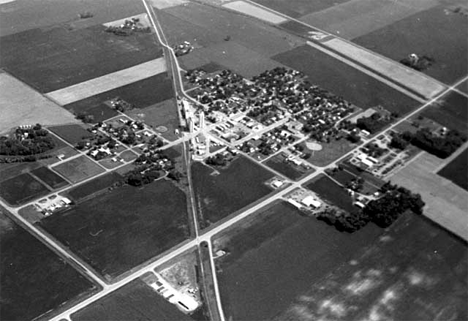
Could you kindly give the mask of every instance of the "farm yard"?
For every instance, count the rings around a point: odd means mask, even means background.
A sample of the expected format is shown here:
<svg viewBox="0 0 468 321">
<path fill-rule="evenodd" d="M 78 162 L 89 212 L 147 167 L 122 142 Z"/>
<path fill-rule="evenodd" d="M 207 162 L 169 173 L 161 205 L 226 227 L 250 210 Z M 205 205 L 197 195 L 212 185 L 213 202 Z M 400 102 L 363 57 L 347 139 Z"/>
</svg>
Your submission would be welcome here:
<svg viewBox="0 0 468 321">
<path fill-rule="evenodd" d="M 77 183 L 101 173 L 105 170 L 93 161 L 86 156 L 81 156 L 52 167 L 52 169 L 68 180 L 73 183 Z"/>
<path fill-rule="evenodd" d="M 2 246 L 0 273 L 0 278 L 2 286 L 2 301 L 0 312 L 3 320 L 32 320 L 63 304 L 68 306 L 77 299 L 89 295 L 97 290 L 97 286 L 78 272 L 41 242 L 6 216 L 6 210 L 0 207 L 0 238 Z"/>
<path fill-rule="evenodd" d="M 351 234 L 341 233 L 312 217 L 306 217 L 290 203 L 280 202 L 261 210 L 247 223 L 242 221 L 214 238 L 215 249 L 223 249 L 229 254 L 217 261 L 220 292 L 226 319 L 243 320 L 270 320 L 287 309 L 292 302 L 306 292 L 312 284 L 320 280 L 337 266 L 346 263 L 356 252 L 372 243 L 382 233 L 374 225 L 368 225 L 358 233 Z"/>
<path fill-rule="evenodd" d="M 136 279 L 109 295 L 93 303 L 71 315 L 71 321 L 87 321 L 91 320 L 112 321 L 119 321 L 138 320 L 143 321 L 166 320 L 172 320 L 189 321 L 193 319 L 179 311 L 175 306 L 167 301 L 159 294 L 154 290 L 148 286 L 140 279 Z"/>
<path fill-rule="evenodd" d="M 391 112 L 396 112 L 401 115 L 409 113 L 417 107 L 420 103 L 405 95 L 370 76 L 308 45 L 305 45 L 275 56 L 274 55 L 273 59 L 293 69 L 303 72 L 311 83 L 319 86 L 337 95 L 341 96 L 348 101 L 361 108 L 366 109 L 380 105 Z"/>
<path fill-rule="evenodd" d="M 468 44 L 465 40 L 468 36 L 468 21 L 465 16 L 451 11 L 449 4 L 442 4 L 415 14 L 375 31 L 354 39 L 353 42 L 395 60 L 399 61 L 412 53 L 429 56 L 434 59 L 435 63 L 423 72 L 447 84 L 451 84 L 462 77 L 468 75 L 468 62 L 466 58 L 468 51 Z"/>
<path fill-rule="evenodd" d="M 68 123 L 76 123 L 78 122 L 73 115 L 51 101 L 47 99 L 34 90 L 15 78 L 8 74 L 0 71 L 0 109 L 2 112 L 2 116 L 0 119 L 0 133 L 4 133 L 10 129 L 20 125 L 27 125 L 39 123 L 43 125 L 52 125 Z"/>
<path fill-rule="evenodd" d="M 437 174 L 451 181 L 462 188 L 468 191 L 468 177 L 467 173 L 468 165 L 468 147 L 464 150 L 449 163 L 440 170 Z"/>
<path fill-rule="evenodd" d="M 123 186 L 85 201 L 67 211 L 58 213 L 41 220 L 40 226 L 92 266 L 99 273 L 107 279 L 111 280 L 176 245 L 188 237 L 186 195 L 171 182 L 163 179 L 140 188 L 133 187 L 128 185 Z M 79 197 L 85 197 L 80 190 Z M 96 180 L 95 184 L 102 183 Z"/>
<path fill-rule="evenodd" d="M 202 225 L 206 227 L 241 209 L 267 195 L 273 190 L 263 183 L 274 176 L 273 174 L 259 165 L 244 157 L 240 157 L 231 162 L 227 168 L 218 169 L 219 173 L 214 172 L 213 169 L 199 162 L 195 162 L 192 166 L 192 183 L 194 187 L 197 208 Z"/>
<path fill-rule="evenodd" d="M 57 90 L 145 62 L 162 56 L 162 49 L 154 43 L 154 36 L 149 33 L 137 33 L 123 38 L 104 31 L 105 27 L 99 25 L 83 29 L 69 30 L 60 26 L 54 26 L 49 28 L 28 30 L 20 33 L 2 37 L 2 45 L 0 49 L 1 60 L 0 67 L 39 91 L 45 93 Z"/>
<path fill-rule="evenodd" d="M 49 193 L 49 189 L 44 185 L 28 173 L 24 173 L 4 181 L 0 182 L 0 195 L 5 201 L 11 205 L 15 206 L 20 205 L 27 202 L 40 197 Z"/>
<path fill-rule="evenodd" d="M 462 133 L 468 136 L 468 108 L 467 110 L 468 102 L 468 97 L 453 91 L 452 91 L 424 110 L 421 114 L 423 116 L 433 120 L 441 125 L 453 130 L 457 130 Z"/>
</svg>

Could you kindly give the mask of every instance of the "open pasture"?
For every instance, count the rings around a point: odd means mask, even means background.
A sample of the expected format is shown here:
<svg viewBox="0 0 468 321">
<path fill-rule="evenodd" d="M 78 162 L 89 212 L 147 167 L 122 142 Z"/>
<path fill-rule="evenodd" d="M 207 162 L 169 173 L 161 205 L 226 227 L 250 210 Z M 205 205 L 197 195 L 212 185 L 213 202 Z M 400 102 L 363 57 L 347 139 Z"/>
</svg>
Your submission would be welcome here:
<svg viewBox="0 0 468 321">
<path fill-rule="evenodd" d="M 399 61 L 412 53 L 429 56 L 435 60 L 434 64 L 423 72 L 449 85 L 468 74 L 468 62 L 466 58 L 468 54 L 468 20 L 465 16 L 448 11 L 447 5 L 443 4 L 427 10 L 420 12 L 380 29 L 357 38 L 353 39 L 355 43 L 395 60 Z"/>
<path fill-rule="evenodd" d="M 443 126 L 453 130 L 457 130 L 462 133 L 468 135 L 468 97 L 453 91 L 451 91 L 437 102 L 427 108 L 425 108 L 421 114 L 423 116 L 429 118 Z"/>
<path fill-rule="evenodd" d="M 72 321 L 87 321 L 91 320 L 110 321 L 122 321 L 137 320 L 141 321 L 170 320 L 189 321 L 193 319 L 179 311 L 176 306 L 170 303 L 159 294 L 140 279 L 136 279 L 111 294 L 104 297 L 71 315 Z"/>
<path fill-rule="evenodd" d="M 53 189 L 57 189 L 65 186 L 68 185 L 68 182 L 60 176 L 46 167 L 41 167 L 31 171 L 31 175 L 32 174 L 43 182 L 45 183 Z"/>
<path fill-rule="evenodd" d="M 141 188 L 126 185 L 83 202 L 65 212 L 57 213 L 42 220 L 39 225 L 81 257 L 108 280 L 112 279 L 122 274 L 169 249 L 184 240 L 188 235 L 186 195 L 170 181 L 159 180 Z"/>
<path fill-rule="evenodd" d="M 306 292 L 312 284 L 319 281 L 337 267 L 345 263 L 358 251 L 372 243 L 382 231 L 373 225 L 369 225 L 357 233 L 342 233 L 312 217 L 306 217 L 290 203 L 280 202 L 262 209 L 252 216 L 252 220 L 247 224 L 240 222 L 221 234 L 214 237 L 215 248 L 227 250 L 229 254 L 217 262 L 219 266 L 218 281 L 226 319 L 243 320 L 273 320 L 275 316 L 287 309 L 294 300 Z"/>
<path fill-rule="evenodd" d="M 349 195 L 344 188 L 340 186 L 326 175 L 321 174 L 315 178 L 305 184 L 305 187 L 313 191 L 319 195 L 319 197 L 326 201 L 331 205 L 335 205 L 345 211 L 351 212 L 357 209 L 353 204 L 352 198 Z"/>
<path fill-rule="evenodd" d="M 92 134 L 88 131 L 86 129 L 83 125 L 77 124 L 71 125 L 66 125 L 50 127 L 49 128 L 52 132 L 59 136 L 69 143 L 69 144 L 74 145 L 81 141 L 85 138 L 92 137 Z"/>
<path fill-rule="evenodd" d="M 239 157 L 230 163 L 227 168 L 217 169 L 218 173 L 214 173 L 212 168 L 205 165 L 199 162 L 195 162 L 192 166 L 192 183 L 194 187 L 197 208 L 199 212 L 199 217 L 206 226 L 210 225 L 258 200 L 270 193 L 272 189 L 266 186 L 264 182 L 273 177 L 273 174 L 259 165 L 244 157 Z"/>
<path fill-rule="evenodd" d="M 1 112 L 0 123 L 0 133 L 4 133 L 10 129 L 20 125 L 27 125 L 39 123 L 43 125 L 53 125 L 67 123 L 76 123 L 78 122 L 73 115 L 40 94 L 17 79 L 6 73 L 0 71 L 0 108 Z M 2 42 L 2 48 L 4 47 Z"/>
<path fill-rule="evenodd" d="M 101 173 L 105 170 L 93 161 L 86 156 L 81 156 L 52 167 L 52 169 L 64 177 L 68 180 L 73 183 L 77 183 Z"/>
<path fill-rule="evenodd" d="M 49 189 L 29 174 L 24 173 L 4 181 L 0 182 L 0 195 L 5 201 L 11 205 L 15 206 L 20 205 L 36 198 L 38 198 L 49 193 Z"/>
<path fill-rule="evenodd" d="M 340 96 L 359 107 L 365 109 L 382 105 L 386 110 L 397 112 L 401 115 L 409 113 L 419 105 L 419 102 L 412 99 L 400 92 L 388 86 L 374 78 L 308 45 L 304 45 L 287 52 L 282 53 L 272 58 L 291 68 L 302 72 L 307 75 L 310 82 L 323 88 L 328 90 L 336 95 Z"/>
<path fill-rule="evenodd" d="M 162 56 L 162 50 L 154 41 L 154 35 L 147 33 L 139 33 L 126 37 L 120 37 L 104 31 L 105 26 L 97 26 L 76 30 L 68 30 L 60 26 L 55 26 L 45 29 L 34 29 L 3 37 L 0 52 L 1 57 L 0 66 L 18 78 L 41 92 L 46 93 L 70 86 L 151 60 Z"/>
<path fill-rule="evenodd" d="M 2 320 L 21 321 L 34 319 L 46 313 L 50 316 L 48 312 L 64 304 L 70 303 L 97 290 L 97 286 L 87 279 L 41 242 L 5 215 L 6 209 L 0 208 L 0 237 L 2 248 L 0 271 L 0 278 L 2 286 L 0 313 Z"/>
<path fill-rule="evenodd" d="M 466 149 L 457 156 L 449 163 L 440 170 L 437 174 L 451 181 L 462 188 L 468 191 L 468 149 Z"/>
<path fill-rule="evenodd" d="M 172 82 L 166 73 L 160 73 L 160 74 L 120 87 L 70 104 L 63 106 L 67 109 L 75 113 L 92 111 L 95 108 L 105 108 L 100 106 L 105 102 L 111 99 L 118 97 L 140 109 L 144 108 L 173 97 L 174 93 L 172 87 Z"/>
</svg>

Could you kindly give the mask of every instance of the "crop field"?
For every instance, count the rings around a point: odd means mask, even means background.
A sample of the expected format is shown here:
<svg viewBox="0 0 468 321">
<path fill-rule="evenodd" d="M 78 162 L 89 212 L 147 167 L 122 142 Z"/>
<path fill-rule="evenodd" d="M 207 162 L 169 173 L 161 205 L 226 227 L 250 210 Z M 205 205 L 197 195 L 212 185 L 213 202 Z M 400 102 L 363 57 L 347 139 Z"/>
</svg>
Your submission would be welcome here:
<svg viewBox="0 0 468 321">
<path fill-rule="evenodd" d="M 167 131 L 161 133 L 164 137 L 172 141 L 178 138 L 174 135 L 174 130 L 179 127 L 179 122 L 176 101 L 173 99 L 168 99 L 154 105 L 147 107 L 143 109 L 134 109 L 127 112 L 128 115 L 134 119 L 142 121 L 149 126 L 156 130 L 157 127 L 162 126 L 166 127 Z"/>
<path fill-rule="evenodd" d="M 300 20 L 321 29 L 337 35 L 342 38 L 349 39 L 355 38 L 379 29 L 424 10 L 438 5 L 438 0 L 432 0 L 419 1 L 407 0 L 394 1 L 390 0 L 353 0 L 331 7 L 319 12 L 315 12 L 301 17 Z"/>
<path fill-rule="evenodd" d="M 217 262 L 220 268 L 218 279 L 226 319 L 243 320 L 272 320 L 277 315 L 287 309 L 294 300 L 306 292 L 312 284 L 319 281 L 331 271 L 348 261 L 356 252 L 372 243 L 383 231 L 370 224 L 355 234 L 342 233 L 312 217 L 306 217 L 293 206 L 285 201 L 263 209 L 254 215 L 251 221 L 246 227 L 242 221 L 220 236 L 215 236 L 215 243 L 218 248 L 227 250 L 229 254 Z"/>
<path fill-rule="evenodd" d="M 39 223 L 43 228 L 76 253 L 107 279 L 114 278 L 176 245 L 188 237 L 186 195 L 171 182 L 163 179 L 140 188 L 126 185 L 88 200 L 65 212 L 55 214 L 44 219 Z"/>
<path fill-rule="evenodd" d="M 468 74 L 468 62 L 466 58 L 468 54 L 468 44 L 465 40 L 468 36 L 468 21 L 465 16 L 448 11 L 446 5 L 440 5 L 430 9 L 416 14 L 353 40 L 357 44 L 395 60 L 399 61 L 411 53 L 429 56 L 435 60 L 435 64 L 423 72 L 447 84 L 451 84 L 462 77 Z"/>
<path fill-rule="evenodd" d="M 348 194 L 344 189 L 327 176 L 323 175 L 319 175 L 310 182 L 306 183 L 305 187 L 313 191 L 319 195 L 323 199 L 329 203 L 337 206 L 346 211 L 350 212 L 356 209 L 353 205 L 351 197 Z"/>
<path fill-rule="evenodd" d="M 304 0 L 291 0 L 287 1 L 279 0 L 253 0 L 257 3 L 292 17 L 297 18 L 306 15 L 310 13 L 324 10 L 330 7 L 336 6 L 342 3 L 344 3 L 351 0 L 316 0 L 312 1 Z"/>
<path fill-rule="evenodd" d="M 28 173 L 28 172 L 37 168 L 41 167 L 41 163 L 36 161 L 37 162 L 23 162 L 19 163 L 1 164 L 0 167 L 0 182 L 1 182 L 24 173 Z"/>
<path fill-rule="evenodd" d="M 114 172 L 109 173 L 99 177 L 90 181 L 75 187 L 67 192 L 68 196 L 69 196 L 76 202 L 80 202 L 83 200 L 96 193 L 107 189 L 115 183 L 122 179 L 122 176 Z"/>
<path fill-rule="evenodd" d="M 282 65 L 278 62 L 268 58 L 261 54 L 233 41 L 228 41 L 211 46 L 208 48 L 202 48 L 193 52 L 186 56 L 181 57 L 181 61 L 187 69 L 193 69 L 198 68 L 206 64 L 207 62 L 212 61 L 238 73 L 244 77 L 249 79 L 265 71 Z"/>
<path fill-rule="evenodd" d="M 437 102 L 424 110 L 421 114 L 425 117 L 430 118 L 441 125 L 453 130 L 457 130 L 462 133 L 468 135 L 468 98 L 461 94 L 452 91 L 442 98 Z"/>
<path fill-rule="evenodd" d="M 68 125 L 49 127 L 50 130 L 62 138 L 70 144 L 74 145 L 83 140 L 83 138 L 90 137 L 93 135 L 88 131 L 86 129 L 84 126 L 78 124 L 74 124 L 72 125 Z"/>
<path fill-rule="evenodd" d="M 71 315 L 71 321 L 87 321 L 91 320 L 110 321 L 119 321 L 138 320 L 143 321 L 166 320 L 171 320 L 190 321 L 192 319 L 177 309 L 175 305 L 171 304 L 155 291 L 139 279 L 136 279 L 111 294 L 104 297 Z"/>
<path fill-rule="evenodd" d="M 300 297 L 298 296 L 285 313 L 277 316 L 276 320 L 434 320 L 466 320 L 468 316 L 467 300 L 468 272 L 468 257 L 467 244 L 423 217 L 412 215 L 404 215 L 377 240 L 369 244 L 367 248 L 353 254 L 352 260 L 332 270 L 318 282 L 311 285 L 309 290 Z"/>
<path fill-rule="evenodd" d="M 313 170 L 308 170 L 301 166 L 297 166 L 289 162 L 285 163 L 285 157 L 281 156 L 282 155 L 277 155 L 270 159 L 265 162 L 265 164 L 274 170 L 289 178 L 293 180 L 297 180 L 306 174 L 309 174 L 313 172 Z"/>
<path fill-rule="evenodd" d="M 68 185 L 68 182 L 60 176 L 46 167 L 40 167 L 30 172 L 53 189 L 57 189 L 65 186 Z"/>
<path fill-rule="evenodd" d="M 7 36 L 1 38 L 2 44 L 0 51 L 1 58 L 0 66 L 13 75 L 43 93 L 57 90 L 145 62 L 162 56 L 162 50 L 154 41 L 154 36 L 149 33 L 136 33 L 127 37 L 120 37 L 104 31 L 104 26 L 98 25 L 88 28 L 71 30 L 58 26 L 41 29 L 34 29 Z"/>
<path fill-rule="evenodd" d="M 196 200 L 200 218 L 206 225 L 212 224 L 254 202 L 272 192 L 272 189 L 266 186 L 264 182 L 273 177 L 273 174 L 254 162 L 244 157 L 240 157 L 231 162 L 227 168 L 219 169 L 219 174 L 213 174 L 213 169 L 199 162 L 195 162 L 192 166 L 192 181 L 194 188 Z"/>
<path fill-rule="evenodd" d="M 174 93 L 172 87 L 172 82 L 166 73 L 162 73 L 155 76 L 144 79 L 115 89 L 63 106 L 67 109 L 75 113 L 88 111 L 92 109 L 100 106 L 107 101 L 119 97 L 139 109 L 144 108 L 173 97 Z"/>
<path fill-rule="evenodd" d="M 34 90 L 15 78 L 6 73 L 0 71 L 0 109 L 2 112 L 2 116 L 0 119 L 0 133 L 4 133 L 10 129 L 20 125 L 26 125 L 39 123 L 43 125 L 52 125 L 68 123 L 76 123 L 78 122 L 73 115 L 51 101 L 44 97 Z"/>
<path fill-rule="evenodd" d="M 272 58 L 291 68 L 305 73 L 311 83 L 328 90 L 336 95 L 341 96 L 348 101 L 364 109 L 375 107 L 380 105 L 392 112 L 397 112 L 401 115 L 408 113 L 417 107 L 419 103 L 400 92 L 390 87 L 370 76 L 365 74 L 343 62 L 339 61 L 332 57 L 308 45 L 304 45 L 295 49 L 279 54 Z"/>
<path fill-rule="evenodd" d="M 195 24 L 197 33 L 195 37 L 201 36 L 204 40 L 207 36 L 214 37 L 215 41 L 203 41 L 208 43 L 202 47 L 209 48 L 227 42 L 234 42 L 252 51 L 257 52 L 260 56 L 267 57 L 292 49 L 304 43 L 304 40 L 298 38 L 286 32 L 276 28 L 256 19 L 244 16 L 226 9 L 191 2 L 186 5 L 169 8 L 164 11 L 183 21 L 187 22 L 180 26 L 183 29 Z M 199 50 L 195 50 L 186 57 L 188 57 Z M 168 35 L 171 36 L 171 31 L 167 28 Z M 223 40 L 229 35 L 229 41 Z"/>
<path fill-rule="evenodd" d="M 465 150 L 439 171 L 437 174 L 451 181 L 462 188 L 468 191 L 468 177 L 467 173 L 468 161 L 468 149 Z"/>
<path fill-rule="evenodd" d="M 71 266 L 64 261 L 46 246 L 6 216 L 6 210 L 0 209 L 0 238 L 2 246 L 0 273 L 0 278 L 2 286 L 0 313 L 2 320 L 31 320 L 65 303 L 86 295 L 97 290 L 97 286 L 80 274 Z"/>
<path fill-rule="evenodd" d="M 466 191 L 443 177 L 436 174 L 436 171 L 444 166 L 445 161 L 425 152 L 423 152 L 413 161 L 390 177 L 391 183 L 400 185 L 413 191 L 417 191 L 426 205 L 424 209 L 424 215 L 430 218 L 442 226 L 465 239 L 468 239 L 468 225 L 466 224 L 466 214 L 468 211 L 468 205 L 466 201 Z"/>
<path fill-rule="evenodd" d="M 101 173 L 105 170 L 98 165 L 92 160 L 85 156 L 81 156 L 55 166 L 52 169 L 64 177 L 72 183 L 76 183 L 84 180 Z"/>
<path fill-rule="evenodd" d="M 459 90 L 468 95 L 468 80 L 466 80 L 460 84 L 457 88 Z"/>
<path fill-rule="evenodd" d="M 49 191 L 46 186 L 42 184 L 37 180 L 30 175 L 26 173 L 24 173 L 4 181 L 0 182 L 0 196 L 8 203 L 12 205 L 19 205 L 36 198 L 46 195 Z"/>
<path fill-rule="evenodd" d="M 30 29 L 39 28 L 61 23 L 68 23 L 68 27 L 73 28 L 80 28 L 115 20 L 121 18 L 127 17 L 144 12 L 144 7 L 141 2 L 137 2 L 130 0 L 113 0 L 112 2 L 91 0 L 71 1 L 62 1 L 58 4 L 56 0 L 45 0 L 40 2 L 32 1 L 15 1 L 2 5 L 4 8 L 0 13 L 0 36 L 3 36 L 20 32 Z M 83 13 L 87 11 L 93 13 L 93 17 L 85 19 L 78 19 L 78 14 Z"/>
</svg>

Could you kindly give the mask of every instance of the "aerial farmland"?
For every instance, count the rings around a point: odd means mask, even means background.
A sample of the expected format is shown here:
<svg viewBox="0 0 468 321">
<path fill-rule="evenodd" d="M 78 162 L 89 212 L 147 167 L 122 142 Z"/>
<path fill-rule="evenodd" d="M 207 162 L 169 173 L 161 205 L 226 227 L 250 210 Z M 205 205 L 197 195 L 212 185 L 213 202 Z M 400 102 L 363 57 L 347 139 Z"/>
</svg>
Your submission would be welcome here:
<svg viewBox="0 0 468 321">
<path fill-rule="evenodd" d="M 0 320 L 198 320 L 220 321 L 231 320 L 468 320 L 467 194 L 467 106 L 468 6 L 464 0 L 290 0 L 127 0 L 39 1 L 0 0 L 0 239 L 2 251 Z"/>
</svg>

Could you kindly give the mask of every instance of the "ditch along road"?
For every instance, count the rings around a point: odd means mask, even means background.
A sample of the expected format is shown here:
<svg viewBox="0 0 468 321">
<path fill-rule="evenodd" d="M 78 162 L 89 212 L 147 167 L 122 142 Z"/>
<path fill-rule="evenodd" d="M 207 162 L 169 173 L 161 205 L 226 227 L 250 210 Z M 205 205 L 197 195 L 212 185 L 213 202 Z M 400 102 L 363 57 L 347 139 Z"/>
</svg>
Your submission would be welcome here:
<svg viewBox="0 0 468 321">
<path fill-rule="evenodd" d="M 197 239 L 193 239 L 163 256 L 154 262 L 138 270 L 117 282 L 109 285 L 105 285 L 104 289 L 100 292 L 89 298 L 79 303 L 52 319 L 54 321 L 60 321 L 62 318 L 69 319 L 70 315 L 82 309 L 123 286 L 146 273 L 152 271 L 158 266 L 171 260 L 187 251 L 195 249 L 201 242 L 205 241 L 211 244 L 212 237 L 223 231 L 275 201 L 280 200 L 293 190 L 300 187 L 311 179 L 325 172 L 326 169 L 335 167 L 338 163 L 369 142 L 367 141 L 358 145 L 352 150 L 338 159 L 326 166 L 318 168 L 315 172 L 294 183 L 280 191 L 274 195 L 247 209 L 238 215 L 230 219 L 225 222 L 211 228 L 206 232 L 199 234 Z M 387 133 L 403 122 L 415 115 L 439 99 L 448 92 L 459 85 L 466 80 L 468 80 L 468 75 L 433 98 L 380 133 Z M 214 276 L 214 282 L 216 290 L 219 297 L 218 284 Z M 223 319 L 225 317 L 220 313 Z"/>
</svg>

